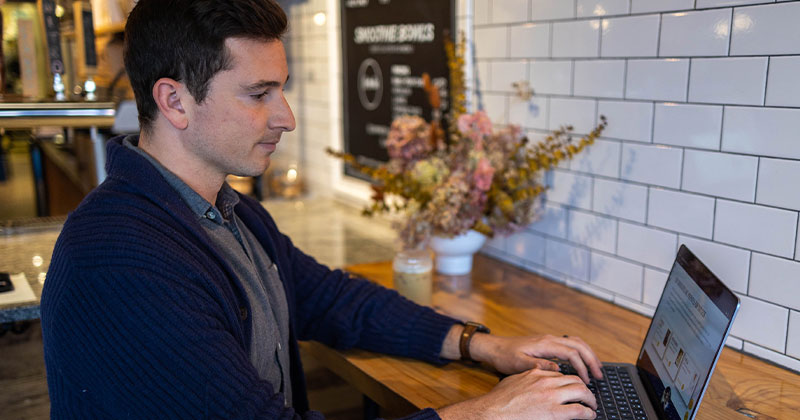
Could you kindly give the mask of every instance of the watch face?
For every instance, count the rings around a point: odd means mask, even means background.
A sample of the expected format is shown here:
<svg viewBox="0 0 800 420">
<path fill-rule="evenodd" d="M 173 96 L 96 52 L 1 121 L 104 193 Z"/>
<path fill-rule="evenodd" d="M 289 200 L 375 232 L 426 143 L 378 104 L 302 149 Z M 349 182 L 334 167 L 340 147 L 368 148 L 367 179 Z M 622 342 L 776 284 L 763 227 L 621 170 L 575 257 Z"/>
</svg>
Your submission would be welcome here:
<svg viewBox="0 0 800 420">
<path fill-rule="evenodd" d="M 469 321 L 465 324 L 467 325 L 471 325 L 475 327 L 476 327 L 476 331 L 481 332 L 488 333 L 490 332 L 489 328 L 482 324 L 475 322 Z"/>
</svg>

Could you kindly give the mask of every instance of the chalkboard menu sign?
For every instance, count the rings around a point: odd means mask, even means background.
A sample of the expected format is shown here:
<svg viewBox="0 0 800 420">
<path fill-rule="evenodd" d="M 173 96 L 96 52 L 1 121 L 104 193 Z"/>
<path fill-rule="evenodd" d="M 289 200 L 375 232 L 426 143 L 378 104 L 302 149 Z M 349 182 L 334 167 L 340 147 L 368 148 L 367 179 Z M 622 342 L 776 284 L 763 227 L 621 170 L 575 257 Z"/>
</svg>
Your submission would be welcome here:
<svg viewBox="0 0 800 420">
<path fill-rule="evenodd" d="M 48 50 L 48 55 L 51 73 L 56 74 L 64 74 L 64 66 L 61 49 L 59 26 L 59 20 L 56 14 L 56 4 L 55 0 L 39 0 L 39 8 L 42 15 Z"/>
<path fill-rule="evenodd" d="M 453 36 L 454 18 L 454 0 L 342 0 L 343 83 L 344 135 L 344 149 L 366 163 L 375 164 L 388 160 L 385 142 L 392 120 L 400 115 L 417 115 L 429 120 L 431 116 L 431 108 L 423 89 L 422 74 L 428 72 L 434 85 L 439 88 L 443 105 L 448 105 L 449 73 L 444 47 L 444 36 Z M 360 176 L 346 167 L 345 174 Z"/>
</svg>

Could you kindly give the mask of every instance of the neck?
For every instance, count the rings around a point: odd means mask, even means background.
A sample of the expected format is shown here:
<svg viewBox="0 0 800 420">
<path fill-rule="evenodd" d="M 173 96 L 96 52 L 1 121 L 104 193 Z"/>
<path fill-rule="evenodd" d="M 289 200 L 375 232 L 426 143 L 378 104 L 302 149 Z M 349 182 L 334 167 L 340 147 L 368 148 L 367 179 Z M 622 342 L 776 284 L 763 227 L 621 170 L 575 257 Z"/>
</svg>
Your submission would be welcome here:
<svg viewBox="0 0 800 420">
<path fill-rule="evenodd" d="M 225 175 L 212 173 L 196 162 L 184 147 L 182 141 L 178 137 L 156 133 L 147 133 L 141 131 L 138 147 L 158 161 L 162 165 L 179 178 L 202 197 L 212 204 L 216 203 L 217 195 L 225 180 Z"/>
</svg>

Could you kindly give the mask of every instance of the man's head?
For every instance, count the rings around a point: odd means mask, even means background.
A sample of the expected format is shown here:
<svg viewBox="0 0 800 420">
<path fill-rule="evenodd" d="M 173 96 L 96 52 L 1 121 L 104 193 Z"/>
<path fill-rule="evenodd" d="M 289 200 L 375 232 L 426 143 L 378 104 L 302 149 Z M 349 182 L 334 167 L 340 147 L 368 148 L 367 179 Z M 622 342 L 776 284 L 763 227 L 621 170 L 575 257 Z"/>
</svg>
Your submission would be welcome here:
<svg viewBox="0 0 800 420">
<path fill-rule="evenodd" d="M 282 9 L 272 0 L 139 0 L 129 17 L 126 25 L 124 55 L 125 67 L 135 94 L 141 127 L 145 131 L 150 130 L 158 112 L 158 107 L 153 97 L 153 87 L 160 78 L 169 78 L 184 84 L 197 102 L 202 103 L 207 95 L 210 81 L 218 72 L 231 68 L 231 57 L 225 43 L 228 38 L 240 38 L 263 41 L 279 40 L 287 28 L 287 18 Z"/>
</svg>

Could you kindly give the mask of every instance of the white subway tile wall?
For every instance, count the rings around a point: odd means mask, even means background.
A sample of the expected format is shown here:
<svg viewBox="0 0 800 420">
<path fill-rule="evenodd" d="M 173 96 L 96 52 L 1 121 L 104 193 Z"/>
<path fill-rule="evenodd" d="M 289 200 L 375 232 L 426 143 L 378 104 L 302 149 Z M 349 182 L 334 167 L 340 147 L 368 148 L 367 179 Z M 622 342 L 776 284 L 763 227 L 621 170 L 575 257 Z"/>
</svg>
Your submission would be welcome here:
<svg viewBox="0 0 800 420">
<path fill-rule="evenodd" d="M 800 83 L 798 83 L 797 76 L 800 72 L 800 57 L 794 56 L 786 56 L 784 57 L 774 57 L 770 58 L 766 97 L 766 106 L 775 106 L 800 107 Z"/>
<path fill-rule="evenodd" d="M 523 81 L 527 80 L 528 70 L 528 62 L 517 60 L 512 61 L 492 61 L 490 67 L 491 81 L 489 85 L 490 90 L 494 92 L 503 92 L 510 93 L 515 91 L 515 88 L 511 85 L 515 82 Z"/>
<path fill-rule="evenodd" d="M 686 101 L 690 60 L 686 59 L 644 59 L 642 60 L 628 60 L 626 84 L 626 98 L 668 101 Z"/>
<path fill-rule="evenodd" d="M 529 232 L 523 231 L 508 237 L 504 245 L 506 250 L 509 254 L 513 255 L 524 261 L 540 265 L 544 265 L 545 251 L 546 246 L 544 237 Z"/>
<path fill-rule="evenodd" d="M 559 205 L 547 203 L 540 213 L 541 218 L 529 226 L 530 229 L 536 232 L 556 237 L 565 238 L 567 237 L 567 231 L 568 209 Z"/>
<path fill-rule="evenodd" d="M 677 248 L 677 235 L 666 231 L 620 221 L 619 223 L 618 236 L 617 255 L 633 260 L 664 270 L 669 270 L 672 266 Z"/>
<path fill-rule="evenodd" d="M 800 312 L 795 311 L 791 311 L 790 315 L 788 339 L 787 344 L 787 355 L 800 359 Z"/>
<path fill-rule="evenodd" d="M 788 258 L 793 258 L 795 244 L 795 234 L 797 227 L 797 212 L 788 211 L 769 207 L 717 199 L 714 237 L 716 241 Z"/>
<path fill-rule="evenodd" d="M 660 271 L 646 266 L 644 275 L 643 296 L 643 303 L 649 306 L 653 307 L 657 306 L 665 286 L 668 275 L 667 271 Z"/>
<path fill-rule="evenodd" d="M 547 106 L 548 98 L 539 96 L 535 96 L 528 100 L 523 100 L 516 97 L 510 98 L 509 107 L 509 122 L 520 126 L 524 128 L 533 129 L 547 129 L 548 118 L 547 118 L 549 107 Z"/>
<path fill-rule="evenodd" d="M 654 135 L 653 143 L 657 143 L 694 148 L 720 150 L 720 135 L 722 123 L 723 110 L 721 106 L 700 105 L 669 103 L 656 103 L 655 108 Z"/>
<path fill-rule="evenodd" d="M 570 95 L 572 91 L 572 74 L 573 62 L 556 60 L 550 61 L 544 61 L 536 60 L 531 62 L 529 81 L 531 86 L 536 86 L 535 91 L 538 94 Z"/>
<path fill-rule="evenodd" d="M 714 10 L 680 13 L 664 14 L 662 19 L 661 32 L 662 41 L 660 46 L 659 55 L 663 57 L 696 56 L 723 56 L 728 54 L 729 34 L 731 22 L 731 9 L 716 9 Z"/>
<path fill-rule="evenodd" d="M 627 14 L 630 9 L 630 0 L 577 0 L 577 16 L 580 17 L 615 15 Z"/>
<path fill-rule="evenodd" d="M 619 170 L 619 163 L 621 146 L 620 142 L 611 140 L 597 139 L 593 145 L 570 161 L 569 168 L 575 171 L 610 177 L 616 177 Z"/>
<path fill-rule="evenodd" d="M 616 258 L 592 252 L 591 257 L 591 272 L 590 283 L 596 286 L 640 302 L 642 298 L 643 282 L 643 266 Z"/>
<path fill-rule="evenodd" d="M 574 1 L 556 0 L 531 0 L 531 19 L 535 21 L 538 20 L 546 20 L 572 18 L 575 17 L 575 8 Z"/>
<path fill-rule="evenodd" d="M 593 210 L 599 213 L 641 223 L 644 223 L 646 218 L 648 189 L 647 187 L 631 183 L 617 181 L 600 178 L 596 178 L 594 183 L 593 200 Z"/>
<path fill-rule="evenodd" d="M 652 126 L 653 104 L 648 102 L 600 101 L 598 107 L 598 114 L 603 115 L 609 120 L 618 121 L 613 125 L 609 125 L 603 133 L 604 137 L 644 142 L 650 142 L 652 134 Z"/>
<path fill-rule="evenodd" d="M 609 128 L 593 147 L 548 175 L 551 186 L 541 219 L 518 234 L 491 242 L 486 251 L 514 264 L 641 313 L 652 313 L 680 243 L 695 251 L 743 300 L 743 308 L 728 344 L 791 368 L 800 369 L 800 315 L 797 288 L 800 259 L 800 194 L 794 185 L 800 176 L 800 84 L 800 1 L 734 0 L 474 0 L 474 10 L 458 10 L 461 25 L 473 16 L 476 69 L 483 106 L 496 124 L 520 123 L 535 140 L 563 124 L 572 124 L 579 135 L 591 131 L 601 114 L 608 116 Z M 281 158 L 305 159 L 306 177 L 316 195 L 330 192 L 332 160 L 320 152 L 341 132 L 341 103 L 335 86 L 342 78 L 336 64 L 340 51 L 337 2 L 314 1 L 301 4 L 285 1 L 292 27 L 286 43 L 295 85 L 286 91 L 299 123 L 280 150 Z M 529 81 L 536 95 L 527 103 L 516 97 L 510 84 L 518 79 Z M 323 29 L 313 24 L 313 13 L 326 11 L 330 23 Z"/>
<path fill-rule="evenodd" d="M 516 40 L 524 40 L 527 42 L 515 42 L 510 44 L 510 57 L 517 58 L 548 57 L 550 48 L 550 36 L 551 24 L 523 24 L 510 27 L 510 38 Z"/>
<path fill-rule="evenodd" d="M 797 237 L 797 240 L 794 259 L 800 261 L 800 217 L 798 220 L 798 229 L 796 237 Z"/>
<path fill-rule="evenodd" d="M 684 190 L 743 201 L 753 202 L 755 195 L 758 161 L 757 157 L 687 149 L 684 156 L 683 177 L 683 182 L 682 186 Z"/>
<path fill-rule="evenodd" d="M 758 299 L 747 296 L 740 295 L 741 306 L 731 332 L 733 336 L 749 341 L 758 342 L 761 346 L 771 349 L 780 353 L 784 353 L 788 327 L 789 309 Z"/>
<path fill-rule="evenodd" d="M 577 96 L 586 96 L 616 98 L 623 98 L 625 71 L 625 60 L 579 60 L 575 62 L 574 85 L 574 94 Z"/>
<path fill-rule="evenodd" d="M 528 2 L 523 2 L 516 0 L 493 0 L 492 4 L 491 23 L 506 23 L 526 21 L 528 16 Z"/>
<path fill-rule="evenodd" d="M 689 102 L 752 105 L 763 105 L 764 101 L 768 59 L 764 57 L 735 57 L 728 58 L 692 59 L 689 93 Z"/>
<path fill-rule="evenodd" d="M 552 53 L 553 57 L 597 57 L 599 53 L 600 20 L 578 20 L 567 22 L 558 22 L 553 24 Z M 562 0 L 560 2 L 567 3 Z"/>
<path fill-rule="evenodd" d="M 646 15 L 639 16 L 604 19 L 602 25 L 602 45 L 601 56 L 606 57 L 632 57 L 637 56 L 652 57 L 657 55 L 660 19 L 659 15 Z"/>
<path fill-rule="evenodd" d="M 557 240 L 547 239 L 545 251 L 545 266 L 549 269 L 564 274 L 574 279 L 585 282 L 589 280 L 590 253 L 587 249 Z"/>
<path fill-rule="evenodd" d="M 720 278 L 724 280 L 725 284 L 735 292 L 743 293 L 747 293 L 750 267 L 750 251 L 743 249 L 720 244 L 716 242 L 697 239 L 690 236 L 679 235 L 679 244 L 684 244 L 704 262 L 708 268 Z"/>
<path fill-rule="evenodd" d="M 683 149 L 660 146 L 643 145 L 630 143 L 625 143 L 622 148 L 621 169 L 621 178 L 626 180 L 672 188 L 679 188 L 680 183 Z"/>
<path fill-rule="evenodd" d="M 693 9 L 695 0 L 631 0 L 631 12 L 634 13 L 652 12 L 667 11 L 673 11 Z"/>
<path fill-rule="evenodd" d="M 759 6 L 735 8 L 733 16 L 731 47 L 730 55 L 760 55 L 783 54 L 800 54 L 800 25 L 797 25 L 797 17 L 800 12 L 800 3 L 794 1 L 788 2 Z"/>
<path fill-rule="evenodd" d="M 654 226 L 673 231 L 710 239 L 713 231 L 714 199 L 708 197 L 652 187 L 650 191 L 648 206 L 648 224 Z"/>
<path fill-rule="evenodd" d="M 800 130 L 800 109 L 759 107 L 732 107 L 726 106 L 724 112 L 722 135 L 722 151 L 735 152 L 755 155 L 794 159 L 800 159 L 800 144 L 797 140 L 797 134 Z"/>
<path fill-rule="evenodd" d="M 698 9 L 700 8 L 715 7 L 726 6 L 745 5 L 763 3 L 770 3 L 776 0 L 698 0 L 696 5 Z"/>
<path fill-rule="evenodd" d="M 538 138 L 566 123 L 575 126 L 575 133 L 586 134 L 605 114 L 610 125 L 593 146 L 549 174 L 544 216 L 491 254 L 643 314 L 653 313 L 680 243 L 688 246 L 745 301 L 728 344 L 789 367 L 800 365 L 800 190 L 796 186 L 800 173 L 800 26 L 800 1 L 736 0 L 521 0 L 476 1 L 477 68 L 500 74 L 500 79 L 484 85 L 484 106 L 498 116 L 497 123 L 518 123 Z M 522 61 L 527 62 L 528 80 L 536 94 L 527 105 L 516 99 L 506 84 L 517 78 Z M 491 15 L 491 19 L 478 18 L 478 10 L 484 10 Z M 498 104 L 499 94 L 510 99 Z"/>
<path fill-rule="evenodd" d="M 546 194 L 548 201 L 585 209 L 591 209 L 592 189 L 592 184 L 593 178 L 589 176 L 565 171 L 561 169 L 556 169 L 552 171 L 552 181 Z"/>
<path fill-rule="evenodd" d="M 610 253 L 614 253 L 616 249 L 617 229 L 617 220 L 610 218 L 576 210 L 570 210 L 568 220 L 569 232 L 568 239 L 573 242 L 581 244 Z"/>
<path fill-rule="evenodd" d="M 800 161 L 779 159 L 764 158 L 760 158 L 758 177 L 758 192 L 756 198 L 756 203 L 796 210 L 800 210 L 800 191 L 795 183 L 787 180 L 800 180 Z"/>
<path fill-rule="evenodd" d="M 556 129 L 562 126 L 571 125 L 575 133 L 586 134 L 590 132 L 595 127 L 597 102 L 594 100 L 563 98 L 558 98 L 554 97 L 550 99 L 549 126 L 550 129 Z"/>
<path fill-rule="evenodd" d="M 768 301 L 780 304 L 795 310 L 800 310 L 800 263 L 793 261 L 756 253 L 752 253 L 751 279 L 749 290 L 749 295 Z"/>
</svg>

